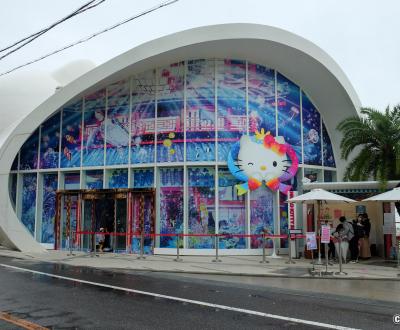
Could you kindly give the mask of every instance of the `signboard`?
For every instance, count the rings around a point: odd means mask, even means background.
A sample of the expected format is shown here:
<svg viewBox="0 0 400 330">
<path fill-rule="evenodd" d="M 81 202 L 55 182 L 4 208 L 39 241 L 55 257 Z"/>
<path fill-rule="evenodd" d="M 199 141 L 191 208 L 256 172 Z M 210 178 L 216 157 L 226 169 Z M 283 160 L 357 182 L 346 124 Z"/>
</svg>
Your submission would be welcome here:
<svg viewBox="0 0 400 330">
<path fill-rule="evenodd" d="M 296 228 L 296 204 L 294 203 L 288 203 L 289 223 L 289 229 L 292 234 L 292 230 Z M 288 200 L 297 196 L 297 191 L 289 191 L 288 194 Z"/>
<path fill-rule="evenodd" d="M 330 235 L 331 227 L 328 225 L 322 225 L 321 228 L 321 243 L 329 243 L 330 241 Z"/>
<path fill-rule="evenodd" d="M 315 250 L 317 249 L 317 245 L 316 236 L 315 232 L 307 232 L 306 235 L 306 244 L 307 250 Z"/>
<path fill-rule="evenodd" d="M 289 233 L 295 235 L 301 235 L 302 233 L 302 229 L 289 229 Z"/>
</svg>

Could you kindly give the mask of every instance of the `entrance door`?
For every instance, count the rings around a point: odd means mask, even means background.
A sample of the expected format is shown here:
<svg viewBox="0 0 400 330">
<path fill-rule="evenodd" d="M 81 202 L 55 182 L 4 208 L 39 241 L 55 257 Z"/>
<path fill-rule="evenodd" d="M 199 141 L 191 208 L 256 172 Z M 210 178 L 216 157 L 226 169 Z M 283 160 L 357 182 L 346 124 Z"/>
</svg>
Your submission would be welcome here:
<svg viewBox="0 0 400 330">
<path fill-rule="evenodd" d="M 143 232 L 144 236 L 144 253 L 149 254 L 153 252 L 155 241 L 153 236 L 151 235 L 155 233 L 155 205 L 154 194 L 150 193 L 136 193 L 132 195 L 132 234 L 133 232 L 132 241 L 132 253 L 140 253 L 140 236 Z"/>
<path fill-rule="evenodd" d="M 117 251 L 126 251 L 126 247 L 127 241 L 126 237 L 127 229 L 127 201 L 126 197 L 122 199 L 115 199 L 115 241 L 114 249 L 117 253 Z"/>
<path fill-rule="evenodd" d="M 63 249 L 70 249 L 70 244 L 73 249 L 76 245 L 77 220 L 79 211 L 78 202 L 78 195 L 67 194 L 67 195 L 62 196 L 60 203 L 61 211 L 61 217 L 57 231 L 59 239 L 58 248 Z"/>
</svg>

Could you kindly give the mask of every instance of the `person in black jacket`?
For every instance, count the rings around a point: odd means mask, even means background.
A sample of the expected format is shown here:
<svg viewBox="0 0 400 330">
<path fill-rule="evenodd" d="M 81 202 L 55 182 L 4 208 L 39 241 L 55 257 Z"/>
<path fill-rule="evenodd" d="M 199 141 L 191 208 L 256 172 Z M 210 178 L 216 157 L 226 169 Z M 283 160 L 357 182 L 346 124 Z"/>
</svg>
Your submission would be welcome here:
<svg viewBox="0 0 400 330">
<path fill-rule="evenodd" d="M 369 237 L 371 229 L 371 224 L 367 213 L 364 213 L 362 223 L 364 231 L 364 237 L 360 239 L 360 258 L 367 259 L 371 258 L 370 246 Z"/>
<path fill-rule="evenodd" d="M 362 233 L 363 229 L 362 222 L 363 218 L 362 214 L 359 214 L 357 218 L 353 219 L 352 223 L 354 235 L 352 239 L 350 240 L 349 245 L 350 252 L 351 256 L 351 261 L 349 262 L 354 263 L 358 262 L 359 252 L 359 239 L 363 237 Z"/>
</svg>

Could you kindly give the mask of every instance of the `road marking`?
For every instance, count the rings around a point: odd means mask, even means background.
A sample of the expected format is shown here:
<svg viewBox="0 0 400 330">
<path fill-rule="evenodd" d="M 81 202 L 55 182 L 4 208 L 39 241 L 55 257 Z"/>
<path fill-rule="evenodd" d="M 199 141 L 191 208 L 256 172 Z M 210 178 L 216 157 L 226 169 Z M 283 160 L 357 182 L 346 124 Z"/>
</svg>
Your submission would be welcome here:
<svg viewBox="0 0 400 330">
<path fill-rule="evenodd" d="M 149 296 L 182 302 L 197 305 L 204 306 L 224 310 L 248 314 L 251 315 L 280 320 L 285 321 L 303 324 L 325 328 L 339 330 L 360 330 L 358 329 L 312 321 L 267 313 L 246 309 L 211 303 L 166 295 L 117 286 L 84 280 L 48 273 L 33 270 L 0 263 L 0 266 L 16 270 L 37 274 L 54 278 L 86 284 L 101 287 L 117 290 Z"/>
<path fill-rule="evenodd" d="M 49 329 L 23 319 L 16 318 L 16 317 L 4 312 L 0 312 L 0 320 L 3 320 L 9 323 L 11 323 L 28 330 L 49 330 Z"/>
</svg>

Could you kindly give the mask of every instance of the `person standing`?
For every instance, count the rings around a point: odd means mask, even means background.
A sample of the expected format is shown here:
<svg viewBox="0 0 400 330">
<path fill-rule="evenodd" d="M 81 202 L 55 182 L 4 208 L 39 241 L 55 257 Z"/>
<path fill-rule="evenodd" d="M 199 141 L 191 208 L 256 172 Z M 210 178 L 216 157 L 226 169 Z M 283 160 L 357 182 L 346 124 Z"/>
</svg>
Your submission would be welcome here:
<svg viewBox="0 0 400 330">
<path fill-rule="evenodd" d="M 347 260 L 347 255 L 349 247 L 349 242 L 353 238 L 354 234 L 353 228 L 352 224 L 348 222 L 344 216 L 341 216 L 339 219 L 340 223 L 337 228 L 336 233 L 337 243 L 335 243 L 335 246 L 338 253 L 339 245 L 342 259 L 346 264 Z M 339 257 L 339 252 L 338 255 Z"/>
<path fill-rule="evenodd" d="M 371 224 L 367 213 L 364 213 L 362 218 L 362 223 L 364 231 L 364 236 L 360 240 L 360 258 L 364 259 L 368 259 L 371 257 L 370 246 L 369 237 L 371 229 Z"/>
<path fill-rule="evenodd" d="M 358 262 L 359 252 L 359 239 L 363 237 L 363 233 L 362 218 L 363 220 L 362 214 L 359 214 L 357 218 L 353 220 L 352 224 L 353 228 L 354 237 L 350 240 L 349 245 L 351 257 L 350 263 L 356 263 Z"/>
</svg>

